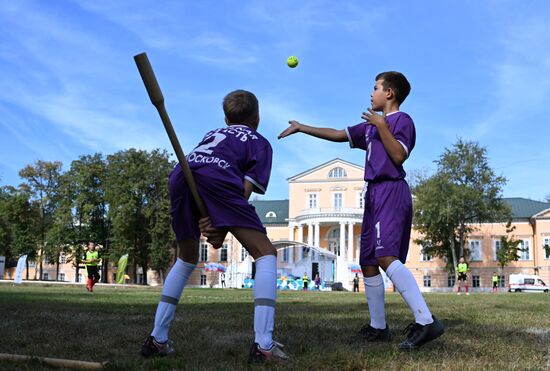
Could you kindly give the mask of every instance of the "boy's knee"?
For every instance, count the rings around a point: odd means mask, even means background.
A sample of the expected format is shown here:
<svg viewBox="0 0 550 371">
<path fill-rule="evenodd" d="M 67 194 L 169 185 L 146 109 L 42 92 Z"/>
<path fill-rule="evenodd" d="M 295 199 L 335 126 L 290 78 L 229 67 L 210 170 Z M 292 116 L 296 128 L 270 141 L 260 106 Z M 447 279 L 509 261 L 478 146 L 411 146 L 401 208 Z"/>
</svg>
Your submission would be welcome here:
<svg viewBox="0 0 550 371">
<path fill-rule="evenodd" d="M 187 263 L 196 264 L 198 263 L 199 253 L 199 245 L 198 241 L 191 239 L 188 239 L 178 242 L 178 257 Z"/>
<path fill-rule="evenodd" d="M 277 251 L 275 247 L 271 244 L 268 244 L 270 245 L 262 246 L 259 250 L 260 256 L 272 255 L 277 256 Z"/>
<path fill-rule="evenodd" d="M 380 267 L 381 267 L 385 272 L 391 263 L 393 263 L 396 259 L 397 261 L 397 257 L 393 256 L 384 256 L 386 257 L 381 257 L 377 258 L 377 261 Z"/>
</svg>

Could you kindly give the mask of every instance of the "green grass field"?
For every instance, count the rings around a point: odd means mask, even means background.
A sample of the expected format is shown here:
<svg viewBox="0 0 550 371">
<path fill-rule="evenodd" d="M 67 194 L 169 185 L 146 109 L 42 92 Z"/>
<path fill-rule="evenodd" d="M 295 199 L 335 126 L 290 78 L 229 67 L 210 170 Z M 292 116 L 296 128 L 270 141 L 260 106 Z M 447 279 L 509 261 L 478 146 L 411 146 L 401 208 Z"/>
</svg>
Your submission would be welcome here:
<svg viewBox="0 0 550 371">
<path fill-rule="evenodd" d="M 137 352 L 143 340 L 150 333 L 157 303 L 160 296 L 160 288 L 98 286 L 93 294 L 87 293 L 83 286 L 23 284 L 15 287 L 11 284 L 0 284 L 0 352 L 101 362 L 110 361 L 108 369 L 140 370 L 163 369 L 203 369 L 220 370 L 262 368 L 258 366 L 249 367 L 246 362 L 249 347 L 253 339 L 253 295 L 252 290 L 188 289 L 184 292 L 171 333 L 177 352 L 176 357 L 148 360 L 141 359 Z M 459 295 L 451 294 L 425 294 L 432 312 L 446 325 L 446 333 L 439 339 L 417 351 L 405 352 L 397 349 L 403 330 L 413 318 L 399 294 L 387 293 L 387 320 L 395 335 L 394 342 L 381 344 L 352 343 L 351 338 L 366 321 L 368 313 L 364 295 L 345 292 L 306 293 L 300 292 L 283 292 L 278 294 L 275 339 L 285 344 L 292 360 L 282 365 L 268 366 L 273 369 L 310 370 L 416 369 L 429 370 L 455 370 L 550 369 L 550 295 L 517 293 Z M 0 369 L 49 369 L 36 362 L 19 363 L 0 361 Z"/>
</svg>

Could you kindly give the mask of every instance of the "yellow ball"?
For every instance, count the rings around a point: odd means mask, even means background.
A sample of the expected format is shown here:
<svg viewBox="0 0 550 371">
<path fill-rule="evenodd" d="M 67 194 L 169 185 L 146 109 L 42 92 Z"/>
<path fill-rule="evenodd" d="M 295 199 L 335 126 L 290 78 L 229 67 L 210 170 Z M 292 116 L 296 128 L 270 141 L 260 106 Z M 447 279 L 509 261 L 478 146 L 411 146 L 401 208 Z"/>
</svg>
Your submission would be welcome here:
<svg viewBox="0 0 550 371">
<path fill-rule="evenodd" d="M 298 61 L 297 57 L 293 56 L 289 56 L 287 59 L 287 64 L 290 68 L 294 68 L 298 65 Z"/>
</svg>

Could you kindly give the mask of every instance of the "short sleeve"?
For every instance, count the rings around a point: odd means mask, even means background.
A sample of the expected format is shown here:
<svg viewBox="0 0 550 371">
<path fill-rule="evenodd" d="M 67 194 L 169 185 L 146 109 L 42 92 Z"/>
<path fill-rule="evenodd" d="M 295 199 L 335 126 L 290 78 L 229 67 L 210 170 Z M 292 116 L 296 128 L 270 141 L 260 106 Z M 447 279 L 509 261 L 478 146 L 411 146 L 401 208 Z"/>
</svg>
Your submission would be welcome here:
<svg viewBox="0 0 550 371">
<path fill-rule="evenodd" d="M 400 115 L 395 125 L 395 129 L 393 134 L 396 140 L 400 142 L 404 148 L 408 156 L 413 149 L 415 145 L 416 135 L 415 131 L 415 127 L 411 117 L 405 114 L 406 115 Z"/>
<path fill-rule="evenodd" d="M 260 147 L 255 153 L 253 153 L 248 163 L 247 170 L 244 175 L 244 179 L 250 181 L 254 186 L 254 192 L 261 194 L 265 194 L 269 182 L 272 163 L 272 149 L 269 143 L 267 141 L 264 146 Z"/>
<path fill-rule="evenodd" d="M 352 148 L 359 148 L 365 150 L 367 149 L 366 144 L 365 132 L 368 124 L 364 122 L 362 123 L 345 128 L 347 134 L 351 149 Z"/>
</svg>

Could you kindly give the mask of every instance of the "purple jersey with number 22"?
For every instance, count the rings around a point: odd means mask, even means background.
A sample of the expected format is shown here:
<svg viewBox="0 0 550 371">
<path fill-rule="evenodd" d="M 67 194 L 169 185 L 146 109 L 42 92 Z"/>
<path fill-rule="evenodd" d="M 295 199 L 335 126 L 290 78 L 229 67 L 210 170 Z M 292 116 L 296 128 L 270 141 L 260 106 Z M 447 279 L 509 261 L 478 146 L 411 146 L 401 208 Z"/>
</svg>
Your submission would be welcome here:
<svg viewBox="0 0 550 371">
<path fill-rule="evenodd" d="M 360 262 L 361 266 L 370 265 L 378 265 L 377 258 L 388 256 L 394 256 L 405 263 L 408 250 L 412 219 L 412 202 L 410 189 L 405 180 L 406 174 L 402 165 L 396 165 L 391 159 L 386 150 L 375 126 L 364 122 L 347 128 L 346 131 L 351 147 L 366 150 L 365 171 L 364 178 L 367 183 L 365 195 L 365 207 L 362 226 L 361 239 Z M 393 136 L 403 146 L 408 158 L 415 145 L 416 136 L 414 124 L 410 116 L 402 112 L 395 112 L 386 116 L 386 121 Z"/>
<path fill-rule="evenodd" d="M 264 194 L 267 188 L 270 176 L 272 160 L 272 148 L 268 141 L 256 131 L 244 125 L 233 125 L 208 132 L 196 148 L 186 156 L 196 182 L 198 191 L 205 204 L 214 227 L 244 227 L 266 232 L 254 209 L 244 197 L 244 188 L 243 183 L 245 179 L 254 184 L 254 192 Z M 187 238 L 199 239 L 200 235 L 198 228 L 198 211 L 193 201 L 181 169 L 178 164 L 170 175 L 170 190 L 172 226 L 178 241 Z"/>
</svg>

